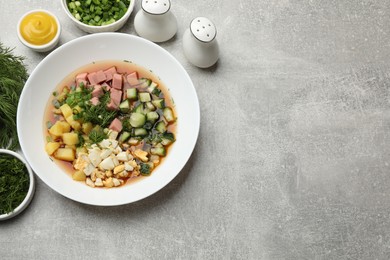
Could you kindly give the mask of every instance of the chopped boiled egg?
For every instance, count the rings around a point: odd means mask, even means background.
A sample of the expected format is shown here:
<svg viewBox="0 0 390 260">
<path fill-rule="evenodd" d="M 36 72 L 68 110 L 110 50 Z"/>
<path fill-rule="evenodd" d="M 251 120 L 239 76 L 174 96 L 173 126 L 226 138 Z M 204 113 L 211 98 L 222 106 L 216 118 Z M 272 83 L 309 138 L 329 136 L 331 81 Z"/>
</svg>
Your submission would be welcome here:
<svg viewBox="0 0 390 260">
<path fill-rule="evenodd" d="M 90 151 L 88 157 L 91 163 L 96 167 L 99 165 L 102 160 L 100 156 L 100 150 L 94 149 Z"/>
<path fill-rule="evenodd" d="M 134 152 L 134 155 L 138 158 L 144 162 L 147 162 L 148 160 L 148 156 L 147 158 L 148 153 L 147 152 L 140 149 L 136 149 Z"/>
<path fill-rule="evenodd" d="M 112 150 L 110 149 L 104 149 L 100 154 L 100 156 L 102 160 L 106 158 L 112 154 Z"/>
<path fill-rule="evenodd" d="M 99 168 L 101 168 L 103 170 L 111 170 L 115 168 L 115 165 L 113 160 L 112 157 L 108 157 L 106 158 L 99 164 Z"/>
</svg>

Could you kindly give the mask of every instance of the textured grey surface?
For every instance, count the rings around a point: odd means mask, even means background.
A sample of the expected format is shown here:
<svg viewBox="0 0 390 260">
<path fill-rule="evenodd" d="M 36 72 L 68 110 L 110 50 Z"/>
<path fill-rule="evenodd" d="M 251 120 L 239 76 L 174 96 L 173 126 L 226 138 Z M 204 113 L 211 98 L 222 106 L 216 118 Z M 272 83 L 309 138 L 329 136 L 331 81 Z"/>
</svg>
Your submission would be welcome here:
<svg viewBox="0 0 390 260">
<path fill-rule="evenodd" d="M 390 68 L 390 6 L 387 1 L 318 0 L 306 1 L 272 0 L 262 1 L 172 1 L 172 10 L 180 23 L 176 39 L 160 45 L 174 55 L 187 70 L 196 87 L 201 107 L 201 128 L 198 143 L 190 160 L 182 172 L 165 188 L 151 197 L 130 205 L 111 208 L 86 206 L 69 200 L 55 193 L 39 180 L 35 197 L 29 208 L 17 218 L 0 224 L 0 259 L 119 259 L 123 258 L 142 259 L 390 259 L 390 253 L 390 110 L 389 96 Z M 63 24 L 61 44 L 85 34 L 72 25 L 62 11 L 58 0 L 0 1 L 0 41 L 9 46 L 16 46 L 15 53 L 25 55 L 31 72 L 44 56 L 28 50 L 17 41 L 16 22 L 23 13 L 34 8 L 45 8 L 56 13 Z M 203 70 L 193 67 L 184 58 L 181 43 L 182 36 L 192 18 L 205 15 L 216 24 L 221 51 L 220 62 L 213 69 Z M 133 14 L 122 32 L 134 34 Z"/>
</svg>

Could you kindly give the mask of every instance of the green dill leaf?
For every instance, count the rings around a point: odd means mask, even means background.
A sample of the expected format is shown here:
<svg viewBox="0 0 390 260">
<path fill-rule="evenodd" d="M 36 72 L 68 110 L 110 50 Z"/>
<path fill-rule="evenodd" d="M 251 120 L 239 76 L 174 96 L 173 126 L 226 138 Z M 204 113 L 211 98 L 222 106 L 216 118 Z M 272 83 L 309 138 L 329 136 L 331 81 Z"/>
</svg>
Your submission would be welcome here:
<svg viewBox="0 0 390 260">
<path fill-rule="evenodd" d="M 106 139 L 107 136 L 106 135 L 101 127 L 94 127 L 96 128 L 92 129 L 88 136 L 90 141 L 93 143 L 99 143 L 105 139 Z"/>
<path fill-rule="evenodd" d="M 28 77 L 27 71 L 23 63 L 24 57 L 17 56 L 12 53 L 13 49 L 5 47 L 0 42 L 0 116 L 0 147 L 15 150 L 19 147 L 19 145 L 16 127 L 16 120 L 17 106 L 21 92 Z"/>
<path fill-rule="evenodd" d="M 0 154 L 0 164 L 1 168 L 0 173 L 0 214 L 4 214 L 12 212 L 17 206 L 19 206 L 24 199 L 28 191 L 29 185 L 29 177 L 28 172 L 23 162 L 14 157 L 7 154 Z"/>
<path fill-rule="evenodd" d="M 99 99 L 100 103 L 95 106 L 91 104 L 86 109 L 84 112 L 83 117 L 85 122 L 90 122 L 96 125 L 100 125 L 102 128 L 106 127 L 114 120 L 118 113 L 118 111 L 111 111 L 107 109 L 107 105 L 110 100 L 110 94 L 111 93 L 107 92 Z"/>
</svg>

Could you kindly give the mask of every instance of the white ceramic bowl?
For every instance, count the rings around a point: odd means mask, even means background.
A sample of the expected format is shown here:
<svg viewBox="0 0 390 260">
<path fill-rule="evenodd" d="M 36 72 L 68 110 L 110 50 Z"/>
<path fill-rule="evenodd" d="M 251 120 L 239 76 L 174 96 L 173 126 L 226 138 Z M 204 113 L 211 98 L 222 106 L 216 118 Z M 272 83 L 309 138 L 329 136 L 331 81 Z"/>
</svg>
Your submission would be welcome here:
<svg viewBox="0 0 390 260">
<path fill-rule="evenodd" d="M 182 169 L 189 159 L 197 140 L 200 123 L 200 111 L 197 95 L 191 79 L 178 61 L 168 52 L 156 44 L 137 36 L 119 33 L 99 33 L 78 38 L 63 45 L 47 55 L 31 74 L 26 83 L 20 98 L 17 115 L 17 126 L 20 143 L 24 154 L 34 171 L 46 184 L 59 193 L 73 200 L 92 205 L 120 205 L 130 203 L 146 197 L 158 191 L 170 182 Z M 174 102 L 178 120 L 177 125 L 176 142 L 172 144 L 166 158 L 149 176 L 139 181 L 118 188 L 106 189 L 92 188 L 81 182 L 76 182 L 55 163 L 49 158 L 44 149 L 45 144 L 44 127 L 44 115 L 46 104 L 55 87 L 71 72 L 92 62 L 101 60 L 128 60 L 152 71 L 164 84 L 169 90 Z"/>
<path fill-rule="evenodd" d="M 40 9 L 36 9 L 28 12 L 23 15 L 19 20 L 17 26 L 17 34 L 20 41 L 26 46 L 37 52 L 47 52 L 51 50 L 57 45 L 60 38 L 61 32 L 61 25 L 57 17 L 52 13 L 46 10 Z M 25 40 L 22 35 L 20 31 L 20 26 L 22 21 L 26 16 L 36 12 L 43 12 L 53 17 L 57 25 L 57 32 L 55 36 L 49 43 L 42 45 L 38 45 L 32 44 Z"/>
<path fill-rule="evenodd" d="M 5 214 L 1 214 L 0 217 L 0 221 L 4 220 L 9 219 L 16 216 L 24 210 L 28 206 L 32 199 L 34 195 L 35 189 L 35 182 L 34 175 L 31 168 L 23 157 L 19 154 L 10 150 L 2 149 L 0 149 L 0 154 L 7 154 L 13 156 L 18 159 L 24 163 L 27 169 L 29 176 L 29 188 L 25 198 L 24 199 L 21 204 L 17 207 L 12 212 Z"/>
<path fill-rule="evenodd" d="M 74 22 L 77 27 L 84 31 L 88 33 L 114 32 L 117 31 L 121 28 L 122 28 L 129 18 L 134 8 L 135 2 L 137 0 L 131 0 L 130 4 L 127 11 L 124 16 L 112 24 L 100 26 L 92 26 L 81 22 L 74 17 L 69 10 L 66 4 L 67 0 L 61 0 L 61 3 L 64 10 L 68 17 Z"/>
</svg>

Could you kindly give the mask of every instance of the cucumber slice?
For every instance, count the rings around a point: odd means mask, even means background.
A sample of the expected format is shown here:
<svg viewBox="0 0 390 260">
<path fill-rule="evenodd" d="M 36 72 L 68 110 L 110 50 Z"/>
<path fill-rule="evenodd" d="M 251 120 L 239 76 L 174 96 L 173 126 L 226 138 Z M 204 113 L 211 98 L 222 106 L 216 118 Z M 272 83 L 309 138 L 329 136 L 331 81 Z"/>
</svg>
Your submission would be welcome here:
<svg viewBox="0 0 390 260">
<path fill-rule="evenodd" d="M 150 102 L 146 102 L 145 104 L 145 108 L 151 111 L 155 111 L 156 109 L 156 107 Z"/>
<path fill-rule="evenodd" d="M 161 138 L 161 144 L 165 146 L 169 145 L 175 141 L 175 137 L 174 137 L 173 133 L 164 133 Z"/>
<path fill-rule="evenodd" d="M 164 99 L 156 99 L 152 101 L 152 104 L 156 107 L 161 109 L 165 107 L 165 103 Z"/>
<path fill-rule="evenodd" d="M 148 88 L 148 90 L 147 88 L 148 92 L 158 97 L 160 95 L 161 91 L 157 86 L 158 86 L 157 83 L 153 82 L 152 81 Z"/>
<path fill-rule="evenodd" d="M 129 100 L 125 99 L 127 100 L 125 100 L 121 103 L 120 103 L 119 107 L 122 113 L 128 113 L 130 110 L 130 104 Z"/>
<path fill-rule="evenodd" d="M 157 131 L 161 133 L 165 133 L 167 130 L 167 129 L 166 125 L 164 121 L 159 121 L 161 122 L 157 123 L 156 128 Z"/>
<path fill-rule="evenodd" d="M 172 109 L 168 107 L 166 107 L 163 109 L 163 113 L 164 117 L 169 123 L 174 121 L 175 120 Z"/>
<path fill-rule="evenodd" d="M 149 79 L 145 78 L 141 78 L 140 77 L 139 82 L 141 88 L 146 88 L 150 85 L 152 81 Z"/>
<path fill-rule="evenodd" d="M 149 102 L 151 101 L 151 97 L 149 93 L 143 92 L 141 93 L 139 93 L 139 97 L 140 101 L 146 103 L 144 102 Z"/>
<path fill-rule="evenodd" d="M 165 157 L 166 155 L 166 151 L 165 147 L 152 147 L 150 151 L 152 155 L 157 155 Z"/>
<path fill-rule="evenodd" d="M 144 136 L 148 135 L 148 131 L 146 129 L 142 128 L 135 128 L 134 131 L 134 135 L 137 136 Z"/>
<path fill-rule="evenodd" d="M 145 114 L 143 106 L 143 103 L 139 103 L 138 106 L 137 104 L 133 110 L 133 112 L 138 113 Z"/>
<path fill-rule="evenodd" d="M 159 119 L 159 114 L 157 112 L 153 111 L 149 112 L 146 115 L 146 120 L 151 122 L 154 123 Z"/>
<path fill-rule="evenodd" d="M 132 113 L 129 120 L 131 126 L 134 127 L 141 127 L 145 124 L 146 118 L 144 114 L 139 113 L 135 112 L 136 113 Z"/>
<path fill-rule="evenodd" d="M 131 134 L 130 133 L 125 131 L 125 132 L 122 133 L 119 139 L 120 142 L 125 142 L 129 137 L 130 139 Z"/>
<path fill-rule="evenodd" d="M 126 94 L 128 99 L 134 101 L 138 99 L 138 95 L 137 94 L 138 92 L 136 88 L 130 88 L 126 90 Z"/>
</svg>

